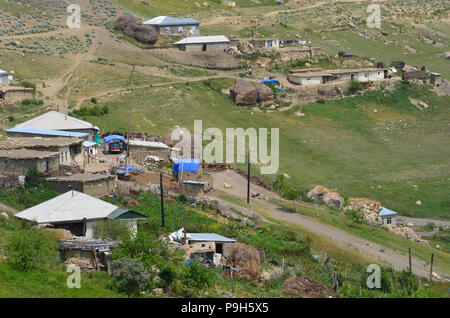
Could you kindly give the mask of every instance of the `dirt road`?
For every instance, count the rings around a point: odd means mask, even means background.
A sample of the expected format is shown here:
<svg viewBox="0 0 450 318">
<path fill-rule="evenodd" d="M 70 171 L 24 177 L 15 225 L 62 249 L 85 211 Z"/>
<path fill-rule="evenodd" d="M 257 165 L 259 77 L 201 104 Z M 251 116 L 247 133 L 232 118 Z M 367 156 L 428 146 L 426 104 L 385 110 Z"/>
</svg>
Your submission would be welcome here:
<svg viewBox="0 0 450 318">
<path fill-rule="evenodd" d="M 409 264 L 408 256 L 394 250 L 355 236 L 339 229 L 319 222 L 309 217 L 295 213 L 286 211 L 271 203 L 267 200 L 261 200 L 253 199 L 253 204 L 263 206 L 265 210 L 270 212 L 269 217 L 296 225 L 329 238 L 334 242 L 344 247 L 352 249 L 373 259 L 391 266 L 396 270 L 401 270 L 407 268 Z M 228 194 L 242 199 L 246 199 L 247 187 L 246 179 L 237 173 L 231 170 L 226 170 L 221 172 L 210 172 L 214 185 L 222 191 Z M 428 277 L 429 273 L 429 268 L 425 261 L 413 257 L 412 264 L 412 269 L 415 274 L 422 277 Z M 280 198 L 277 194 L 257 186 L 251 184 L 251 192 L 258 192 L 269 198 Z M 224 188 L 224 183 L 230 184 L 231 188 Z M 210 196 L 217 196 L 218 192 L 212 192 Z M 298 204 L 308 205 L 308 203 L 298 201 Z"/>
<path fill-rule="evenodd" d="M 19 211 L 2 203 L 0 203 L 0 211 L 4 211 L 9 212 L 15 214 L 19 212 Z"/>
</svg>

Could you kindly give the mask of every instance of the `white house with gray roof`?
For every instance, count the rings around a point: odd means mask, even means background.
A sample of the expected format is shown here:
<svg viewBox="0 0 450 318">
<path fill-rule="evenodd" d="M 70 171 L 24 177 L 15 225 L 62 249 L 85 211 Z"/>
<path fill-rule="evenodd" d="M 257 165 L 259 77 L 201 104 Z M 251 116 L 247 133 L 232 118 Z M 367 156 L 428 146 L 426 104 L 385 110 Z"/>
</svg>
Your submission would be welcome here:
<svg viewBox="0 0 450 318">
<path fill-rule="evenodd" d="M 160 34 L 168 34 L 166 35 L 174 34 L 178 34 L 182 33 L 188 36 L 200 36 L 200 22 L 191 18 L 176 18 L 168 16 L 159 16 L 152 19 L 143 22 L 143 24 L 150 25 L 154 26 L 159 29 Z"/>
<path fill-rule="evenodd" d="M 112 219 L 127 222 L 134 233 L 137 233 L 137 221 L 147 219 L 147 217 L 135 211 L 121 208 L 115 205 L 89 195 L 73 190 L 71 190 L 61 195 L 25 210 L 16 214 L 15 217 L 40 224 L 51 224 L 54 228 L 67 229 L 75 236 L 83 237 L 85 239 L 95 239 L 94 227 L 100 222 L 105 220 Z"/>
<path fill-rule="evenodd" d="M 181 40 L 175 43 L 174 43 L 180 50 L 185 51 L 208 51 L 223 50 L 229 47 L 230 42 L 228 38 L 222 35 L 215 36 L 200 36 L 188 37 Z"/>
</svg>

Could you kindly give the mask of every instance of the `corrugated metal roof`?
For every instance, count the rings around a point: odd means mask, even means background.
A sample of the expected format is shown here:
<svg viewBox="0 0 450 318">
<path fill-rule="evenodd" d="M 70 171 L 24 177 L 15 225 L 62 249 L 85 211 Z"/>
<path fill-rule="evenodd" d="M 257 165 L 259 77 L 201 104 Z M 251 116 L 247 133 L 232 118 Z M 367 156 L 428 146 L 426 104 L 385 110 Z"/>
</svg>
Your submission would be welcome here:
<svg viewBox="0 0 450 318">
<path fill-rule="evenodd" d="M 143 24 L 151 25 L 164 26 L 171 26 L 188 25 L 199 24 L 200 22 L 191 18 L 175 18 L 168 16 L 159 16 L 152 19 L 143 22 Z"/>
<path fill-rule="evenodd" d="M 83 129 L 99 129 L 90 123 L 55 111 L 50 111 L 46 113 L 32 119 L 23 123 L 16 125 L 16 127 L 22 127 L 38 129 L 51 130 L 60 130 Z"/>
<path fill-rule="evenodd" d="M 181 40 L 173 44 L 176 44 L 174 45 L 189 44 L 210 43 L 228 43 L 230 42 L 228 38 L 223 35 L 219 35 L 217 36 L 198 36 L 188 37 Z"/>
<path fill-rule="evenodd" d="M 102 219 L 107 217 L 119 207 L 117 206 L 89 195 L 73 190 L 71 190 L 61 195 L 37 205 L 16 214 L 15 216 L 19 218 L 37 222 L 38 223 L 53 223 L 73 221 L 80 221 L 86 218 L 87 220 L 96 219 Z"/>
<path fill-rule="evenodd" d="M 130 140 L 129 143 L 130 145 L 146 147 L 158 148 L 162 148 L 167 149 L 170 148 L 165 144 L 161 142 L 156 142 L 140 140 Z"/>
<path fill-rule="evenodd" d="M 384 216 L 395 215 L 399 214 L 396 212 L 391 210 L 384 207 L 383 206 L 379 213 L 379 216 Z"/>
<path fill-rule="evenodd" d="M 22 127 L 16 126 L 12 128 L 7 130 L 6 132 L 26 133 L 31 134 L 35 134 L 53 136 L 69 137 L 82 138 L 88 136 L 88 133 L 84 133 L 65 131 L 53 130 L 43 129 L 39 129 L 24 127 Z"/>
<path fill-rule="evenodd" d="M 213 233 L 187 233 L 187 235 L 191 241 L 204 241 L 213 242 L 211 241 L 218 242 L 229 242 L 231 243 L 236 241 L 234 240 L 226 237 Z"/>
<path fill-rule="evenodd" d="M 9 75 L 9 72 L 5 71 L 0 69 L 0 75 Z"/>
</svg>

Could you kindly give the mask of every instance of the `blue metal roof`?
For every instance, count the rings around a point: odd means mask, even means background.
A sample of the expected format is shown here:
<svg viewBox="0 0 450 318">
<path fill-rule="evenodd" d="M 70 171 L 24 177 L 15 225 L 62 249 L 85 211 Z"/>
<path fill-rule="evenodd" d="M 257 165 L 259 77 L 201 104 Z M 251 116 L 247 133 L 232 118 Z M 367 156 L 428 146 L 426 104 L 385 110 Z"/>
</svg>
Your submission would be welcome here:
<svg viewBox="0 0 450 318">
<path fill-rule="evenodd" d="M 399 214 L 396 212 L 391 210 L 384 207 L 383 206 L 379 213 L 379 216 L 393 216 Z"/>
<path fill-rule="evenodd" d="M 46 135 L 53 136 L 69 137 L 82 138 L 88 136 L 88 133 L 84 133 L 67 131 L 51 130 L 38 129 L 23 127 L 19 127 L 17 126 L 7 130 L 7 132 L 27 133 L 30 134 Z"/>
</svg>

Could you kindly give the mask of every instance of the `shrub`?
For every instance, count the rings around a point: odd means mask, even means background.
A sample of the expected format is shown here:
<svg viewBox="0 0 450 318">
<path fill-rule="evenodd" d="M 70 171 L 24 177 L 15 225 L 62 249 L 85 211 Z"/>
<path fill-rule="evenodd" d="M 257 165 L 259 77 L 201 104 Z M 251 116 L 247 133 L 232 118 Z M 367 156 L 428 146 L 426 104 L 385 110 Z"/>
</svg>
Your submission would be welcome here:
<svg viewBox="0 0 450 318">
<path fill-rule="evenodd" d="M 90 103 L 97 104 L 97 99 L 94 97 L 93 97 L 89 100 L 92 102 Z"/>
<path fill-rule="evenodd" d="M 164 282 L 164 288 L 166 293 L 168 294 L 170 291 L 170 286 L 176 278 L 176 271 L 170 266 L 166 266 L 160 271 L 159 275 L 160 279 Z"/>
<path fill-rule="evenodd" d="M 363 84 L 356 80 L 351 80 L 350 83 L 350 89 L 349 87 L 350 92 L 354 93 L 363 89 Z"/>
<path fill-rule="evenodd" d="M 214 272 L 206 267 L 193 262 L 189 266 L 188 264 L 183 272 L 181 280 L 183 284 L 184 288 L 184 292 L 185 296 L 190 297 L 195 296 L 199 294 L 204 290 L 210 287 L 214 284 L 215 278 L 216 276 Z"/>
<path fill-rule="evenodd" d="M 151 277 L 149 273 L 139 261 L 139 260 L 127 258 L 123 258 L 112 262 L 112 271 L 113 275 L 117 278 L 118 283 L 117 287 L 119 292 L 125 292 L 129 297 L 132 295 L 139 295 L 140 292 L 148 288 L 151 281 Z"/>
<path fill-rule="evenodd" d="M 98 223 L 94 228 L 94 236 L 99 239 L 116 241 L 117 240 L 122 240 L 131 236 L 131 229 L 129 225 L 125 222 L 117 220 L 107 220 Z"/>
<path fill-rule="evenodd" d="M 6 119 L 8 119 L 8 122 L 14 122 L 15 120 L 14 116 L 10 116 Z"/>
<path fill-rule="evenodd" d="M 57 250 L 57 240 L 48 231 L 30 228 L 29 229 L 25 229 L 14 232 L 9 236 L 5 248 L 5 254 L 8 263 L 12 264 L 15 267 L 22 270 L 28 270 L 38 266 L 48 264 L 52 259 L 56 258 Z"/>
<path fill-rule="evenodd" d="M 28 170 L 25 177 L 25 187 L 29 188 L 34 187 L 35 187 L 41 184 L 41 174 L 38 170 L 36 166 L 31 166 Z"/>
</svg>

